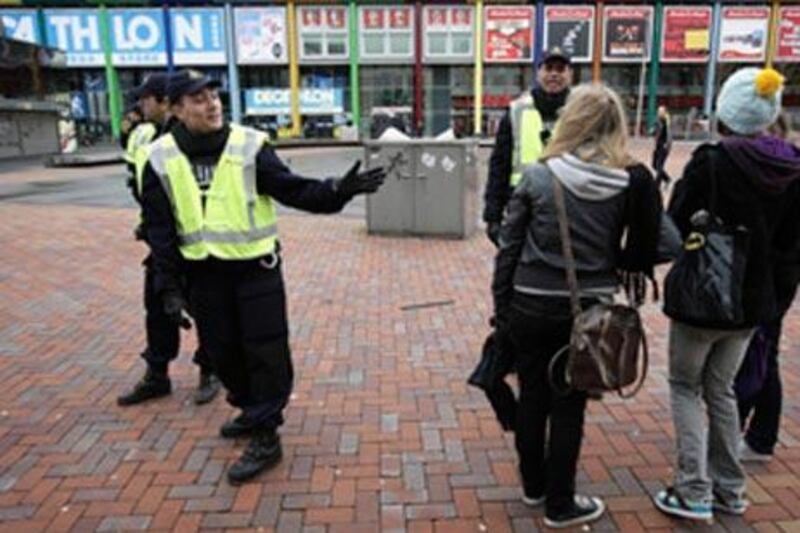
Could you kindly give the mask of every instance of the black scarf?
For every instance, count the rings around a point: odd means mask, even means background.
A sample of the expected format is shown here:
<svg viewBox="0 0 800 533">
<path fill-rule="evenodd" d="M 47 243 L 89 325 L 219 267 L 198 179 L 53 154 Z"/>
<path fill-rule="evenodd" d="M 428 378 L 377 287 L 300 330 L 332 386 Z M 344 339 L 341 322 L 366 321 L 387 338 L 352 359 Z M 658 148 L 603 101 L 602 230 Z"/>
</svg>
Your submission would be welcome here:
<svg viewBox="0 0 800 533">
<path fill-rule="evenodd" d="M 558 117 L 558 112 L 564 105 L 569 94 L 569 88 L 557 93 L 553 94 L 545 92 L 541 87 L 536 87 L 531 92 L 536 104 L 536 107 L 545 121 L 555 121 Z"/>
</svg>

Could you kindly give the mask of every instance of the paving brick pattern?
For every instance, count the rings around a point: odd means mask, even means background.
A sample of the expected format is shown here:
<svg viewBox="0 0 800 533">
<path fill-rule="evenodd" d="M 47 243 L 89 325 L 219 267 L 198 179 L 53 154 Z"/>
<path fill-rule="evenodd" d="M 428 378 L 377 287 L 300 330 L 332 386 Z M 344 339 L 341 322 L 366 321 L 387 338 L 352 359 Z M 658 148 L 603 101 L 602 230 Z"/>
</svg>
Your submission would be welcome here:
<svg viewBox="0 0 800 533">
<path fill-rule="evenodd" d="M 0 204 L 0 295 L 0 531 L 234 530 L 328 532 L 477 532 L 534 531 L 543 528 L 541 512 L 520 504 L 512 440 L 501 432 L 483 395 L 464 383 L 477 358 L 490 312 L 491 246 L 479 235 L 465 242 L 367 237 L 363 221 L 345 218 L 285 216 L 281 221 L 297 383 L 282 431 L 285 457 L 281 464 L 256 482 L 235 488 L 224 482 L 224 471 L 243 449 L 244 443 L 219 439 L 217 429 L 233 412 L 222 399 L 198 408 L 190 399 L 197 376 L 189 355 L 194 349 L 192 334 L 185 334 L 181 358 L 173 367 L 173 396 L 142 406 L 120 409 L 114 399 L 142 373 L 141 245 L 128 239 L 136 214 L 131 210 Z M 645 309 L 653 359 L 645 388 L 634 400 L 608 399 L 590 404 L 578 477 L 579 490 L 605 497 L 611 512 L 592 528 L 597 531 L 667 531 L 689 526 L 663 517 L 650 503 L 650 496 L 670 479 L 673 447 L 665 369 L 666 323 L 656 304 Z M 796 305 L 786 323 L 782 358 L 786 401 L 781 445 L 772 464 L 749 467 L 748 491 L 754 505 L 743 518 L 719 517 L 714 524 L 693 531 L 800 531 L 800 367 L 800 305 Z"/>
</svg>

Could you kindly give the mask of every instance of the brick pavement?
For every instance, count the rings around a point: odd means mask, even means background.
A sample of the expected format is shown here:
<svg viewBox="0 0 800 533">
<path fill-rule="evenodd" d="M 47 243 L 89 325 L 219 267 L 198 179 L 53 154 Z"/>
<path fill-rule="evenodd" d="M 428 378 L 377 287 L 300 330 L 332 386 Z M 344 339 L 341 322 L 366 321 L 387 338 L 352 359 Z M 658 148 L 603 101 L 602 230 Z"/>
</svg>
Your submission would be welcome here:
<svg viewBox="0 0 800 533">
<path fill-rule="evenodd" d="M 290 216 L 281 218 L 297 386 L 282 431 L 286 457 L 278 468 L 251 484 L 232 488 L 223 479 L 223 471 L 245 446 L 217 438 L 217 428 L 233 411 L 220 399 L 199 408 L 190 401 L 197 374 L 189 361 L 193 346 L 192 334 L 184 335 L 183 355 L 173 367 L 174 395 L 144 406 L 122 409 L 115 405 L 116 395 L 140 376 L 142 339 L 140 245 L 127 239 L 136 215 L 132 210 L 0 204 L 0 243 L 4 252 L 0 274 L 0 531 L 216 530 L 246 528 L 258 531 L 353 531 L 466 532 L 534 531 L 542 527 L 541 512 L 527 509 L 519 501 L 512 441 L 500 431 L 482 394 L 463 383 L 476 360 L 490 311 L 488 284 L 492 265 L 492 247 L 480 236 L 464 242 L 368 237 L 360 219 Z M 665 368 L 665 321 L 655 305 L 646 309 L 653 359 L 645 389 L 634 400 L 591 403 L 578 479 L 580 490 L 605 497 L 611 512 L 593 527 L 596 531 L 667 531 L 686 525 L 663 517 L 648 499 L 670 476 L 672 445 Z M 690 528 L 711 531 L 800 531 L 800 367 L 800 306 L 796 305 L 787 323 L 783 352 L 786 405 L 781 445 L 772 464 L 750 467 L 749 494 L 755 504 L 742 519 L 721 518 L 712 526 Z"/>
</svg>

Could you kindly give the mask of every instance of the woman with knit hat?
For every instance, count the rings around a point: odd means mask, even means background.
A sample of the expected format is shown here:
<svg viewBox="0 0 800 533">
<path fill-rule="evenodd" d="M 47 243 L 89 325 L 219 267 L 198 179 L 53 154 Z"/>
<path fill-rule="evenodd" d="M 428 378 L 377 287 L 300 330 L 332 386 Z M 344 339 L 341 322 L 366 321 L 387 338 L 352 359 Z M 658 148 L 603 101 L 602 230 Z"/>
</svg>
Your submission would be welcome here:
<svg viewBox="0 0 800 533">
<path fill-rule="evenodd" d="M 786 285 L 797 280 L 800 258 L 800 151 L 783 140 L 763 134 L 780 113 L 783 76 L 771 69 L 743 68 L 725 80 L 717 100 L 717 115 L 720 122 L 721 143 L 703 145 L 696 150 L 676 185 L 669 207 L 669 213 L 685 238 L 699 220 L 712 213 L 727 225 L 747 228 L 749 238 L 741 293 L 744 319 L 739 323 L 711 328 L 688 324 L 673 317 L 670 326 L 669 349 L 669 377 L 671 404 L 677 444 L 677 461 L 673 485 L 655 495 L 654 504 L 665 513 L 690 519 L 709 520 L 715 511 L 741 515 L 749 504 L 744 498 L 745 478 L 738 456 L 740 429 L 733 383 L 755 326 L 779 315 Z M 712 189 L 716 198 L 711 207 Z"/>
</svg>

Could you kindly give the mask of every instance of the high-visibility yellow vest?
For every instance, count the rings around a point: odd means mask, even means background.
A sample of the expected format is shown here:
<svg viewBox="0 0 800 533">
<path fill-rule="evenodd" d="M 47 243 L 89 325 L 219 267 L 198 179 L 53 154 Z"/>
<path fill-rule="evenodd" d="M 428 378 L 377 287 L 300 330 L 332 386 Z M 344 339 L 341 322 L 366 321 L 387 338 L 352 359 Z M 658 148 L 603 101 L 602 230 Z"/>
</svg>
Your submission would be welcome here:
<svg viewBox="0 0 800 533">
<path fill-rule="evenodd" d="M 188 158 L 181 152 L 172 134 L 166 134 L 150 145 L 148 161 L 159 178 L 172 206 L 177 228 L 180 252 L 186 260 L 202 260 L 212 257 L 224 260 L 245 260 L 263 256 L 275 251 L 277 236 L 277 217 L 274 203 L 269 196 L 258 194 L 256 188 L 256 160 L 258 152 L 268 140 L 266 135 L 254 129 L 232 124 L 228 140 L 214 172 L 208 189 L 201 192 Z"/>
<path fill-rule="evenodd" d="M 510 117 L 513 137 L 512 168 L 510 183 L 512 187 L 516 187 L 521 180 L 524 167 L 537 161 L 543 152 L 543 144 L 541 138 L 543 123 L 542 118 L 536 107 L 532 95 L 528 93 L 519 97 L 510 103 Z"/>
<path fill-rule="evenodd" d="M 149 144 L 154 139 L 157 134 L 157 130 L 154 124 L 147 121 L 136 126 L 130 133 L 126 145 L 126 150 L 124 156 L 125 161 L 130 164 L 135 164 L 138 151 Z"/>
</svg>

